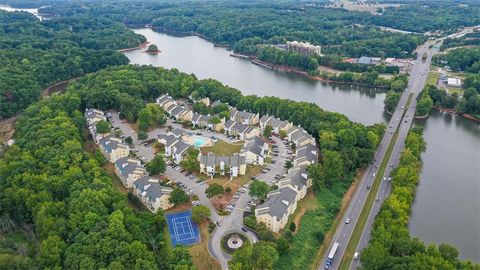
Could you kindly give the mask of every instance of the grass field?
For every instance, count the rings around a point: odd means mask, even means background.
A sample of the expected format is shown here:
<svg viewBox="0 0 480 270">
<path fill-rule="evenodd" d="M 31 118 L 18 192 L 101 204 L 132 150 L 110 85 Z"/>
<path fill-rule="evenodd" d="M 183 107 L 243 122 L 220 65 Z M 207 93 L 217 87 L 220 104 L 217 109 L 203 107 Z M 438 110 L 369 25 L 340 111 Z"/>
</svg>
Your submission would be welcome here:
<svg viewBox="0 0 480 270">
<path fill-rule="evenodd" d="M 426 85 L 431 85 L 436 86 L 439 78 L 439 73 L 434 71 L 430 71 L 427 76 Z"/>
<path fill-rule="evenodd" d="M 201 243 L 190 247 L 188 249 L 191 256 L 196 269 L 201 270 L 221 270 L 220 264 L 212 257 L 210 255 L 208 251 L 208 243 L 210 235 L 208 231 L 208 223 L 205 222 L 199 226 L 201 235 Z"/>
<path fill-rule="evenodd" d="M 341 205 L 342 198 L 348 188 L 349 183 L 338 182 L 330 189 L 324 189 L 318 192 L 315 197 L 304 198 L 305 210 L 296 231 L 291 240 L 291 248 L 287 255 L 282 255 L 272 269 L 288 270 L 293 269 L 310 269 L 313 262 L 313 258 L 315 258 L 321 245 L 322 245 L 325 236 L 330 230 Z M 299 215 L 303 213 L 299 212 L 294 215 Z M 317 204 L 312 206 L 311 204 Z"/>
<path fill-rule="evenodd" d="M 398 137 L 398 133 L 395 133 L 388 147 L 384 158 L 379 168 L 373 184 L 367 198 L 359 218 L 356 224 L 353 232 L 343 257 L 341 261 L 339 269 L 344 270 L 348 269 L 359 242 L 373 204 L 375 202 L 375 198 L 390 158 L 393 151 L 393 149 Z"/>
<path fill-rule="evenodd" d="M 244 143 L 243 141 L 237 142 L 233 144 L 230 144 L 224 141 L 220 140 L 218 140 L 213 146 L 209 147 L 204 147 L 200 149 L 203 154 L 207 154 L 208 152 L 212 152 L 217 155 L 229 156 L 234 154 L 235 153 L 239 153 Z"/>
</svg>

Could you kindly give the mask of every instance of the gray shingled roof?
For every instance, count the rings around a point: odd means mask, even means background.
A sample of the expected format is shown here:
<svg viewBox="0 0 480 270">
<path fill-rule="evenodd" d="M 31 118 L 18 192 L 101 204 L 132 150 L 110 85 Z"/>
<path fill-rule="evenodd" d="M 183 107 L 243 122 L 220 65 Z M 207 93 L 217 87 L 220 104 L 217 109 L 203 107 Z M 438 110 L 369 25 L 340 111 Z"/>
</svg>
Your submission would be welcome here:
<svg viewBox="0 0 480 270">
<path fill-rule="evenodd" d="M 125 157 L 118 159 L 115 163 L 115 165 L 118 170 L 122 176 L 127 177 L 136 170 L 145 170 L 143 166 L 140 165 L 140 161 L 139 160 L 127 157 Z"/>
<path fill-rule="evenodd" d="M 171 193 L 173 190 L 172 188 L 168 187 L 161 186 L 158 179 L 153 178 L 147 175 L 145 175 L 137 179 L 134 183 L 134 187 L 145 197 L 150 201 L 153 202 L 158 198 L 159 198 L 163 195 L 167 195 Z"/>
<path fill-rule="evenodd" d="M 303 188 L 303 187 L 307 185 L 308 174 L 305 166 L 301 166 L 301 167 L 294 168 L 290 170 L 289 171 L 285 179 L 286 180 L 280 181 L 280 185 L 289 183 L 293 186 L 297 188 L 299 190 Z"/>
<path fill-rule="evenodd" d="M 263 145 L 264 147 L 265 142 L 261 137 L 257 136 L 255 136 L 255 137 L 247 141 L 244 145 L 241 150 L 242 153 L 250 151 L 251 152 L 255 154 L 260 156 L 264 156 L 265 155 Z"/>
<path fill-rule="evenodd" d="M 257 207 L 259 214 L 267 213 L 279 220 L 285 215 L 287 214 L 287 210 L 290 205 L 294 203 L 297 195 L 297 192 L 290 188 L 286 187 L 282 188 L 276 190 L 269 193 L 265 202 Z M 267 208 L 263 211 L 262 208 Z"/>
<path fill-rule="evenodd" d="M 172 134 L 161 134 L 157 137 L 160 139 L 165 140 L 165 146 L 167 146 L 167 147 L 171 145 L 179 139 Z"/>
<path fill-rule="evenodd" d="M 97 109 L 89 108 L 91 109 L 86 109 L 84 116 L 88 119 L 92 119 L 96 117 L 97 116 L 104 117 L 105 115 L 103 111 Z"/>
<path fill-rule="evenodd" d="M 171 110 L 171 115 L 175 116 L 184 111 L 184 109 L 180 106 L 177 105 L 177 106 L 172 109 L 174 110 Z"/>
<path fill-rule="evenodd" d="M 99 143 L 105 150 L 106 151 L 110 153 L 111 152 L 115 149 L 120 148 L 127 148 L 127 145 L 123 144 L 121 141 L 121 139 L 109 136 L 102 138 L 99 141 Z"/>
<path fill-rule="evenodd" d="M 176 128 L 172 130 L 171 133 L 176 136 L 179 137 L 185 134 L 185 131 L 181 129 L 177 128 Z"/>
<path fill-rule="evenodd" d="M 212 153 L 211 152 L 206 155 L 202 155 L 200 158 L 200 163 L 210 167 L 218 166 L 219 165 L 223 162 L 226 166 L 239 166 L 247 163 L 245 157 L 241 156 L 237 153 L 236 153 L 231 156 L 216 156 Z"/>
<path fill-rule="evenodd" d="M 168 100 L 173 100 L 170 96 L 166 95 L 164 95 L 160 96 L 157 100 L 158 104 L 161 104 Z"/>
<path fill-rule="evenodd" d="M 295 160 L 303 159 L 303 158 L 309 161 L 317 163 L 316 162 L 318 161 L 318 157 L 319 151 L 317 147 L 311 144 L 308 144 L 296 150 L 296 155 Z"/>
<path fill-rule="evenodd" d="M 191 146 L 187 144 L 181 140 L 180 140 L 174 145 L 175 149 L 175 154 L 181 154 L 187 149 Z"/>
<path fill-rule="evenodd" d="M 248 119 L 254 117 L 255 114 L 249 112 L 241 111 L 238 110 L 234 108 L 230 111 L 232 117 L 240 117 L 246 119 Z"/>
</svg>

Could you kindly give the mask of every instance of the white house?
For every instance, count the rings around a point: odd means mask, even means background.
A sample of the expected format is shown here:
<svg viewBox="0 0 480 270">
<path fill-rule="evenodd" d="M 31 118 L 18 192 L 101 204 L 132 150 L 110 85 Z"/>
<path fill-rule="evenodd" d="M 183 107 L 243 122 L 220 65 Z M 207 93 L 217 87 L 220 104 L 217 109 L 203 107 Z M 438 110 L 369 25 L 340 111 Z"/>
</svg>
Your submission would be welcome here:
<svg viewBox="0 0 480 270">
<path fill-rule="evenodd" d="M 256 127 L 245 125 L 238 122 L 233 121 L 229 119 L 229 120 L 226 121 L 225 126 L 225 132 L 229 135 L 238 137 L 240 140 L 244 140 L 252 138 L 259 135 L 260 134 L 260 130 Z"/>
<path fill-rule="evenodd" d="M 89 126 L 93 126 L 98 122 L 104 120 L 102 121 L 106 121 L 106 117 L 103 111 L 91 108 L 86 110 L 84 114 L 84 115 L 86 119 L 88 127 Z"/>
<path fill-rule="evenodd" d="M 302 128 L 300 127 L 294 126 L 287 130 L 287 137 L 288 141 L 293 142 L 296 146 L 298 148 L 308 144 L 316 145 L 315 139 Z"/>
</svg>

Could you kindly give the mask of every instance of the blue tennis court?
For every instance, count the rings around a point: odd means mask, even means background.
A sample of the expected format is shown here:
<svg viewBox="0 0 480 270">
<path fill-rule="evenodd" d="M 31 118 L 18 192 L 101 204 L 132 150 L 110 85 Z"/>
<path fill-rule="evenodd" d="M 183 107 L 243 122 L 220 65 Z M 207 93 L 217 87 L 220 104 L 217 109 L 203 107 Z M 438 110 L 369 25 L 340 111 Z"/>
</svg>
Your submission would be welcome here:
<svg viewBox="0 0 480 270">
<path fill-rule="evenodd" d="M 167 222 L 171 238 L 172 245 L 175 247 L 177 245 L 189 245 L 194 244 L 200 241 L 200 238 L 198 226 L 191 218 L 191 211 L 186 211 L 188 212 L 183 212 L 171 214 L 166 215 Z"/>
</svg>

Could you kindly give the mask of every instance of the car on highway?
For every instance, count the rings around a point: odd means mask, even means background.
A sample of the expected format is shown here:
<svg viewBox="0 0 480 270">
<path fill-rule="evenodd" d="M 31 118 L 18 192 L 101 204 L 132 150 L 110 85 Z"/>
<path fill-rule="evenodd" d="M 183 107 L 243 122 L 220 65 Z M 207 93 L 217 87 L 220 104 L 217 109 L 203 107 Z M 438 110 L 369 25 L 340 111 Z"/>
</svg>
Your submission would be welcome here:
<svg viewBox="0 0 480 270">
<path fill-rule="evenodd" d="M 355 252 L 353 258 L 354 260 L 358 260 L 359 254 L 358 252 Z"/>
<path fill-rule="evenodd" d="M 371 188 L 371 186 L 369 185 L 367 185 L 367 190 Z"/>
<path fill-rule="evenodd" d="M 391 162 L 390 167 L 393 167 L 393 163 L 392 164 Z"/>
<path fill-rule="evenodd" d="M 350 222 L 350 218 L 348 218 L 345 220 L 345 224 L 349 224 Z"/>
<path fill-rule="evenodd" d="M 220 227 L 222 223 L 218 221 L 216 221 L 216 225 Z"/>
<path fill-rule="evenodd" d="M 243 227 L 242 228 L 241 227 L 242 231 L 247 232 L 248 231 L 247 228 Z"/>
</svg>

